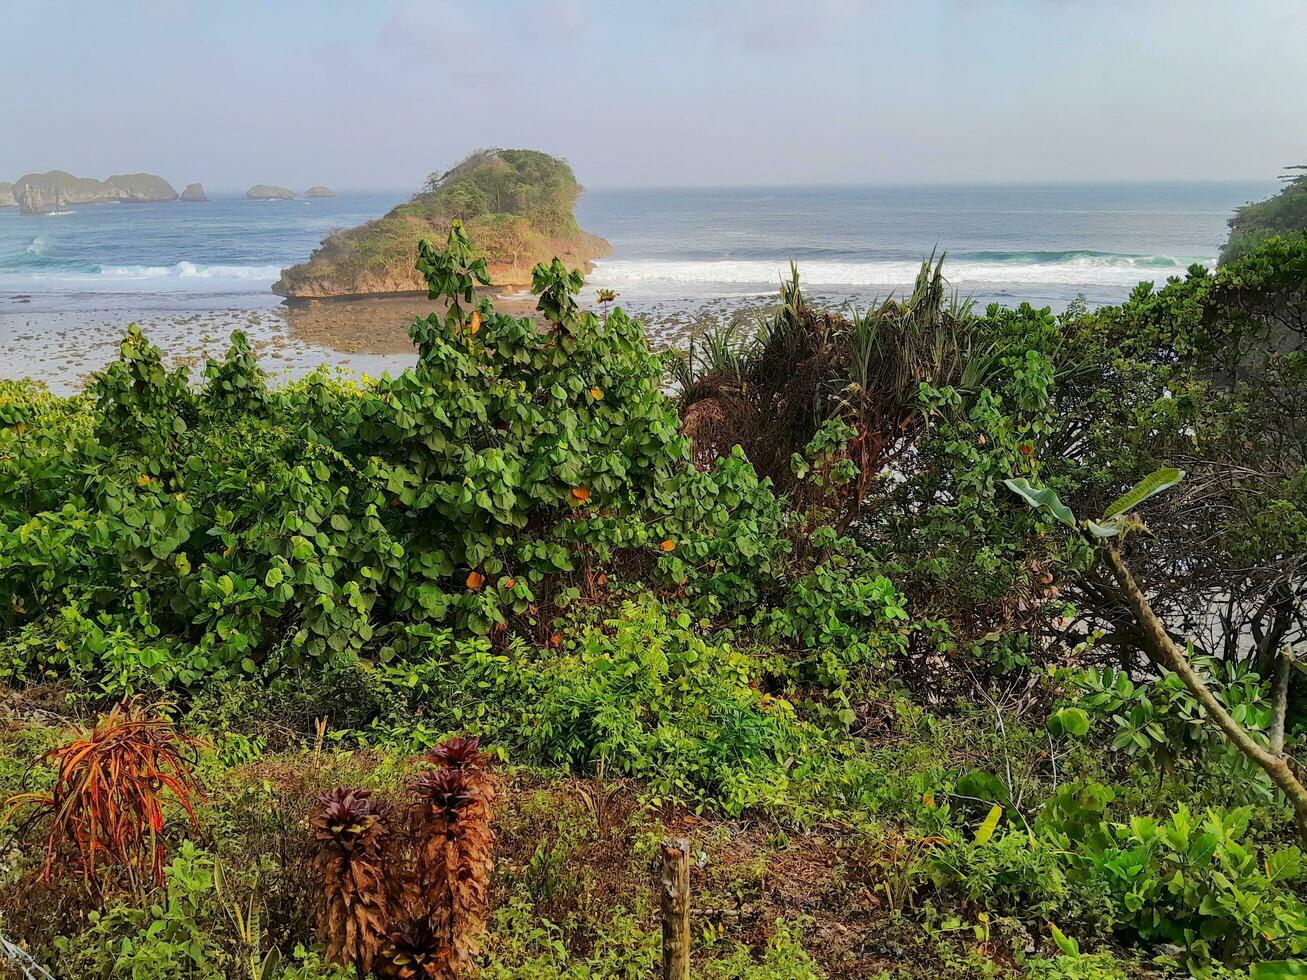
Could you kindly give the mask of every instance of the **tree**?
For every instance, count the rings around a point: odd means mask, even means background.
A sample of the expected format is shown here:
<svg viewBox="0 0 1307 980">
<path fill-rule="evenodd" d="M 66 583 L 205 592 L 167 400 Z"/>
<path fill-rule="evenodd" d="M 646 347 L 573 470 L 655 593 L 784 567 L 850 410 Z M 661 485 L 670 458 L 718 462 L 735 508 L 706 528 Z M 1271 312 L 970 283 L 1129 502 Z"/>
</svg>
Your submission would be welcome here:
<svg viewBox="0 0 1307 980">
<path fill-rule="evenodd" d="M 1300 779 L 1301 767 L 1285 750 L 1285 721 L 1288 710 L 1290 672 L 1294 663 L 1292 648 L 1286 646 L 1280 656 L 1273 691 L 1274 712 L 1268 745 L 1262 745 L 1225 707 L 1211 691 L 1191 662 L 1189 649 L 1177 643 L 1154 612 L 1143 588 L 1138 584 L 1115 542 L 1143 527 L 1133 513 L 1136 506 L 1178 484 L 1185 474 L 1176 468 L 1156 471 L 1108 507 L 1100 521 L 1078 520 L 1052 489 L 1038 487 L 1023 478 L 1006 480 L 1006 486 L 1032 506 L 1046 512 L 1081 536 L 1108 567 L 1139 627 L 1143 648 L 1153 662 L 1176 673 L 1206 712 L 1210 721 L 1237 750 L 1261 768 L 1283 793 L 1292 806 L 1299 835 L 1307 844 L 1307 788 Z"/>
</svg>

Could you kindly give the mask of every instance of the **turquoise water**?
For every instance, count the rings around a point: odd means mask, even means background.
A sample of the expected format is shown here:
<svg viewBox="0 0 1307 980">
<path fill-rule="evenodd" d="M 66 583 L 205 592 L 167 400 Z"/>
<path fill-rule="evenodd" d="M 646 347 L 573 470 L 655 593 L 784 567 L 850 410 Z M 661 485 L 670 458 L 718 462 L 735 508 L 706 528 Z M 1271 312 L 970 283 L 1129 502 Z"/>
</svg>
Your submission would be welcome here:
<svg viewBox="0 0 1307 980">
<path fill-rule="evenodd" d="M 615 253 L 598 264 L 591 285 L 615 287 L 629 303 L 676 303 L 770 294 L 790 259 L 796 260 L 809 288 L 836 298 L 881 295 L 910 282 L 921 258 L 934 250 L 948 252 L 946 271 L 958 289 L 982 301 L 1027 299 L 1060 307 L 1079 294 L 1092 303 L 1119 302 L 1138 279 L 1164 279 L 1194 262 L 1214 262 L 1233 208 L 1273 191 L 1271 183 L 736 189 L 591 191 L 578 204 L 580 225 L 611 240 Z M 406 196 L 398 193 L 341 194 L 337 198 L 267 202 L 216 196 L 210 203 L 78 206 L 54 215 L 26 216 L 0 208 L 0 315 L 51 311 L 88 312 L 117 319 L 159 312 L 269 308 L 280 301 L 268 289 L 282 267 L 303 259 L 328 232 L 380 215 Z"/>
</svg>

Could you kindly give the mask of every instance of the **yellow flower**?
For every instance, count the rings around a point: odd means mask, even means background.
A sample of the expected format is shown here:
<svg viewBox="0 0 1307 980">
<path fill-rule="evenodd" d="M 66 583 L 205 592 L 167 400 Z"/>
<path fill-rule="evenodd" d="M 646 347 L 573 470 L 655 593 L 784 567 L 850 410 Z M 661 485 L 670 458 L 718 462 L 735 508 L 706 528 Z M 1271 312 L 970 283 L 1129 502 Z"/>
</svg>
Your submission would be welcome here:
<svg viewBox="0 0 1307 980">
<path fill-rule="evenodd" d="M 602 399 L 603 395 L 602 389 L 596 386 L 590 389 L 589 393 L 592 398 L 596 400 Z"/>
<path fill-rule="evenodd" d="M 144 473 L 139 475 L 138 480 L 138 485 L 142 487 L 148 486 L 152 481 L 149 475 Z"/>
<path fill-rule="evenodd" d="M 662 541 L 660 546 L 662 551 L 670 553 L 676 548 L 676 544 L 672 539 L 667 539 Z"/>
</svg>

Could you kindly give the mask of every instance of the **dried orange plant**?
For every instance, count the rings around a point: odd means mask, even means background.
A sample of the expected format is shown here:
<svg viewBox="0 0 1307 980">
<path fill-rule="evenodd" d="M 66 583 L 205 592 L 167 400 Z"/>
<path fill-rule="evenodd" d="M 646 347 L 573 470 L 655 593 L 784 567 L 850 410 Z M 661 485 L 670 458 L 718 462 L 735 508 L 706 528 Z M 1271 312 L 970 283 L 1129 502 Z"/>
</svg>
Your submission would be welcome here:
<svg viewBox="0 0 1307 980">
<path fill-rule="evenodd" d="M 388 883 L 385 848 L 387 829 L 370 790 L 338 788 L 318 796 L 320 810 L 311 821 L 316 849 L 313 864 L 322 891 L 319 912 L 319 931 L 326 945 L 328 958 L 335 962 L 354 965 L 361 976 L 371 971 L 383 940 L 390 914 L 392 886 Z"/>
<path fill-rule="evenodd" d="M 400 980 L 453 980 L 471 975 L 486 923 L 488 893 L 493 864 L 494 836 L 490 821 L 498 785 L 475 738 L 453 738 L 437 746 L 425 759 L 438 769 L 421 774 L 412 784 L 407 834 L 387 837 L 383 822 L 367 791 L 339 789 L 319 797 L 320 809 L 312 821 L 319 854 L 314 862 L 322 892 L 320 928 L 331 959 Z M 404 836 L 408 847 L 398 846 Z"/>
<path fill-rule="evenodd" d="M 164 791 L 171 795 L 196 826 L 192 800 L 201 793 L 186 754 L 201 743 L 177 731 L 169 721 L 133 704 L 122 703 L 100 718 L 92 729 L 44 754 L 41 761 L 57 770 L 56 780 L 48 793 L 22 793 L 7 800 L 6 823 L 21 809 L 34 807 L 36 820 L 49 819 L 44 876 L 48 879 L 63 868 L 61 863 L 75 855 L 80 873 L 93 882 L 98 866 L 108 865 L 123 868 L 134 891 L 141 891 L 147 882 L 163 884 L 166 849 L 164 839 Z"/>
</svg>

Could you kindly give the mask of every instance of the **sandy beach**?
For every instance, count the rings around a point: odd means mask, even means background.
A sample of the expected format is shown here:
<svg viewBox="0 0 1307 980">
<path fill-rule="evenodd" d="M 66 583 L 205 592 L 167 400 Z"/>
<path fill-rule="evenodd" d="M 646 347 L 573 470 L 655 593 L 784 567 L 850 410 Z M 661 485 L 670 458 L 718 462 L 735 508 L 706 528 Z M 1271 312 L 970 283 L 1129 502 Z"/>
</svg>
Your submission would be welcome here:
<svg viewBox="0 0 1307 980">
<path fill-rule="evenodd" d="M 435 306 L 423 296 L 357 300 L 333 300 L 291 304 L 277 302 L 274 296 L 262 307 L 197 310 L 150 310 L 129 319 L 115 310 L 38 310 L 0 313 L 0 379 L 34 378 L 61 395 L 79 391 L 92 373 L 103 369 L 116 355 L 118 345 L 129 324 L 135 322 L 164 353 L 169 364 L 201 368 L 208 357 L 222 357 L 232 331 L 243 329 L 273 381 L 299 378 L 325 364 L 349 374 L 374 376 L 402 371 L 415 361 L 408 331 L 414 319 L 430 314 Z M 763 307 L 770 297 L 739 297 L 691 302 L 662 301 L 620 305 L 643 322 L 655 349 L 685 345 L 696 326 L 726 321 L 741 310 Z M 496 310 L 518 317 L 532 314 L 536 297 L 522 293 L 495 296 Z"/>
</svg>

